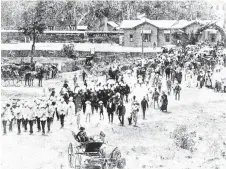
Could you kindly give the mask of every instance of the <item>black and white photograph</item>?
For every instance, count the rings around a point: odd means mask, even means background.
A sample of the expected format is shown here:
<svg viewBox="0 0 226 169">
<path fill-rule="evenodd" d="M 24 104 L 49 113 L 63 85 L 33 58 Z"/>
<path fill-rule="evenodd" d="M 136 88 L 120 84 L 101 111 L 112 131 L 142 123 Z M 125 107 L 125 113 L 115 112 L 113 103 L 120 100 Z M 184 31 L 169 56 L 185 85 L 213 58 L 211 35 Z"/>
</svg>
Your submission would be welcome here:
<svg viewBox="0 0 226 169">
<path fill-rule="evenodd" d="M 226 169 L 226 0 L 1 0 L 1 119 L 0 142 L 1 146 L 0 169 L 6 169 Z"/>
</svg>

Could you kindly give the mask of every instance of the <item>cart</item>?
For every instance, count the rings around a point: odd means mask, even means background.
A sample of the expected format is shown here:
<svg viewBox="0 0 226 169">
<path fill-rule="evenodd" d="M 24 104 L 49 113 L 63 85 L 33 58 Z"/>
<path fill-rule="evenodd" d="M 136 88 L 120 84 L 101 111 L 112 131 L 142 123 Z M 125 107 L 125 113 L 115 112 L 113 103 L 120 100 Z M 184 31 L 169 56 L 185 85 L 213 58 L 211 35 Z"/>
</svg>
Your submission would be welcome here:
<svg viewBox="0 0 226 169">
<path fill-rule="evenodd" d="M 106 143 L 102 142 L 97 142 L 93 141 L 91 142 L 81 142 L 76 146 L 72 144 L 74 143 L 69 143 L 68 150 L 68 155 L 69 165 L 71 168 L 78 169 L 124 169 L 126 163 L 124 158 L 121 158 L 121 153 L 118 148 L 119 147 L 115 147 L 111 153 L 107 155 L 101 147 Z M 76 141 L 77 141 L 75 133 L 72 130 L 72 134 Z"/>
</svg>

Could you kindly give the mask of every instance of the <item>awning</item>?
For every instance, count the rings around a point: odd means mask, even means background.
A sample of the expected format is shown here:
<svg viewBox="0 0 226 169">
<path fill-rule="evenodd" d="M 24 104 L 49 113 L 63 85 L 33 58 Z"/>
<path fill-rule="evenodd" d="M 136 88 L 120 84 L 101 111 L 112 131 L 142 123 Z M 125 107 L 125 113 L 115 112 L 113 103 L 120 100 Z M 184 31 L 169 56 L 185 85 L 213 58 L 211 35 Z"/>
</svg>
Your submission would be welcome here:
<svg viewBox="0 0 226 169">
<path fill-rule="evenodd" d="M 143 30 L 142 32 L 141 30 L 141 34 L 143 32 L 145 34 L 151 34 L 152 31 L 150 30 Z"/>
<path fill-rule="evenodd" d="M 164 30 L 164 34 L 170 34 L 170 30 Z"/>
</svg>

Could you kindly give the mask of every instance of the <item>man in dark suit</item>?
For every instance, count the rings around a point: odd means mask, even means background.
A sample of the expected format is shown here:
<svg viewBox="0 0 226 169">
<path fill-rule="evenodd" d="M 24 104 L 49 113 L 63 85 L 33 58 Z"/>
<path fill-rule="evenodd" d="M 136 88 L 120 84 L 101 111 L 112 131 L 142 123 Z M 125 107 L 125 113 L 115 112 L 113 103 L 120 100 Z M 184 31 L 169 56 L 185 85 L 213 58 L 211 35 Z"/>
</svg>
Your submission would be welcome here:
<svg viewBox="0 0 226 169">
<path fill-rule="evenodd" d="M 141 102 L 141 105 L 143 113 L 143 119 L 145 119 L 145 116 L 146 110 L 148 107 L 148 103 L 145 97 L 145 95 Z"/>
<path fill-rule="evenodd" d="M 107 104 L 107 110 L 109 121 L 109 123 L 113 123 L 113 117 L 116 105 L 115 107 L 115 103 L 113 103 L 113 99 L 111 98 Z"/>
<path fill-rule="evenodd" d="M 126 110 L 125 105 L 124 107 L 123 101 L 120 101 L 120 104 L 117 109 L 119 120 L 121 125 L 123 126 L 124 124 L 124 118 Z"/>
</svg>

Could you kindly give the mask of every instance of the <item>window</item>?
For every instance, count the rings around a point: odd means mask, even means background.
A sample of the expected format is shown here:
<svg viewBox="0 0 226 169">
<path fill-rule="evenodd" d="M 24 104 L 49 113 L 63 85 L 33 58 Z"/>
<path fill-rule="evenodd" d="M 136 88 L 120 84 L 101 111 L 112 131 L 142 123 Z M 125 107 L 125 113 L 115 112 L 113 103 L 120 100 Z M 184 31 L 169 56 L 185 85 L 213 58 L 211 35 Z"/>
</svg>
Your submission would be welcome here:
<svg viewBox="0 0 226 169">
<path fill-rule="evenodd" d="M 211 37 L 211 42 L 215 42 L 216 40 L 216 34 L 212 34 L 210 35 Z"/>
<path fill-rule="evenodd" d="M 49 31 L 50 30 L 53 30 L 54 28 L 54 26 L 48 26 Z"/>
<path fill-rule="evenodd" d="M 170 34 L 165 34 L 165 42 L 170 42 Z"/>
<path fill-rule="evenodd" d="M 144 35 L 143 40 L 145 42 L 151 42 L 151 34 L 144 34 L 143 37 Z"/>
<path fill-rule="evenodd" d="M 133 36 L 134 35 L 130 34 L 130 42 L 133 42 Z"/>
</svg>

